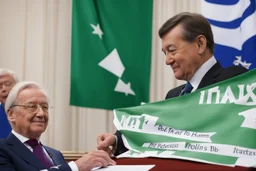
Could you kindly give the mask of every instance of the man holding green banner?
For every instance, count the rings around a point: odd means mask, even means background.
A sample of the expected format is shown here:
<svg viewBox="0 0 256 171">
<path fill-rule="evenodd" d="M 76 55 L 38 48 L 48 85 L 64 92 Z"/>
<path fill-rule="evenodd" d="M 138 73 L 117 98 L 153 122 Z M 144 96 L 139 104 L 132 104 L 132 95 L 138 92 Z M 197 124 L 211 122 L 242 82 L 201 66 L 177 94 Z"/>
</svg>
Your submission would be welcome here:
<svg viewBox="0 0 256 171">
<path fill-rule="evenodd" d="M 116 110 L 115 115 L 114 123 L 118 130 L 115 134 L 103 134 L 98 137 L 98 149 L 102 149 L 110 153 L 114 151 L 116 156 L 128 150 L 132 150 L 125 154 L 131 156 L 134 151 L 140 154 L 144 152 L 150 152 L 149 148 L 153 149 L 159 145 L 151 139 L 152 137 L 159 138 L 156 134 L 151 133 L 159 130 L 163 132 L 160 146 L 166 149 L 177 146 L 181 147 L 183 145 L 183 149 L 188 146 L 186 143 L 196 141 L 210 142 L 216 131 L 202 131 L 215 127 L 208 121 L 208 125 L 200 122 L 207 120 L 209 108 L 205 107 L 204 110 L 196 110 L 188 105 L 188 100 L 192 103 L 198 102 L 198 99 L 191 98 L 199 94 L 198 92 L 181 98 L 176 98 L 168 101 L 158 102 L 165 104 L 158 107 L 152 112 L 145 113 L 144 109 L 150 106 L 151 109 L 155 107 L 155 103 L 145 105 L 131 108 Z M 159 35 L 162 40 L 162 49 L 166 56 L 166 64 L 171 66 L 176 78 L 180 80 L 186 80 L 187 83 L 171 90 L 167 94 L 166 99 L 180 96 L 194 91 L 238 75 L 248 71 L 240 66 L 235 66 L 227 68 L 222 68 L 218 61 L 213 57 L 214 47 L 214 43 L 212 31 L 209 23 L 206 18 L 199 14 L 185 12 L 174 16 L 164 23 L 159 31 Z M 182 119 L 190 127 L 185 127 L 177 122 L 172 123 L 171 127 L 168 123 L 175 119 Z M 149 140 L 140 130 L 147 126 L 147 122 L 150 135 Z M 167 157 L 172 158 L 171 153 L 174 151 L 170 151 L 161 157 Z M 191 138 L 183 137 L 185 132 L 195 136 Z M 191 148 L 204 148 L 201 144 L 198 146 L 192 143 Z M 175 134 L 174 138 L 165 134 L 165 131 Z M 159 124 L 160 120 L 165 124 L 157 125 L 159 129 L 155 130 L 155 124 Z M 140 139 L 141 142 L 138 148 L 138 141 L 136 137 L 141 137 L 145 137 Z M 188 108 L 184 114 L 178 110 Z M 197 118 L 195 122 L 191 122 L 196 113 Z M 110 150 L 109 146 L 114 146 L 113 151 Z M 198 158 L 198 161 L 205 161 L 205 159 Z M 197 156 L 197 152 L 190 155 Z M 177 102 L 174 104 L 168 104 L 171 102 Z M 189 129 L 195 127 L 194 131 Z M 162 120 L 163 112 L 165 117 Z M 156 155 L 147 155 L 151 157 Z M 190 140 L 185 142 L 184 139 Z M 171 111 L 175 108 L 175 112 Z M 136 115 L 134 117 L 128 115 Z M 125 147 L 123 141 L 123 140 L 125 140 Z M 184 158 L 190 158 L 186 156 Z"/>
<path fill-rule="evenodd" d="M 117 129 L 123 134 L 122 138 L 125 145 L 129 150 L 118 157 L 151 157 L 168 158 L 183 159 L 207 163 L 230 166 L 256 167 L 256 107 L 256 69 L 249 72 L 199 90 L 186 96 L 153 103 L 149 103 L 144 105 L 135 107 L 118 109 L 114 111 L 115 114 L 114 123 Z"/>
</svg>

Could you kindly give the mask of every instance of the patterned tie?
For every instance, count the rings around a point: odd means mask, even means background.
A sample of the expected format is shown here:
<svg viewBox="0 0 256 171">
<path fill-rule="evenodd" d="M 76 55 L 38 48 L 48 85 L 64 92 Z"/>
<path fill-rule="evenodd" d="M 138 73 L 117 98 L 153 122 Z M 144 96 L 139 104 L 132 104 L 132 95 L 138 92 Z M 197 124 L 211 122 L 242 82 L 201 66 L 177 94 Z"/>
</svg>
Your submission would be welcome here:
<svg viewBox="0 0 256 171">
<path fill-rule="evenodd" d="M 192 91 L 193 87 L 189 82 L 187 82 L 184 89 L 181 93 L 180 96 L 190 93 Z"/>
<path fill-rule="evenodd" d="M 37 142 L 39 141 L 35 139 L 31 139 L 25 142 L 26 143 L 32 147 L 33 148 L 33 152 L 39 159 L 46 168 L 50 168 L 50 167 L 54 166 L 53 162 L 51 161 L 45 153 L 42 146 Z"/>
</svg>

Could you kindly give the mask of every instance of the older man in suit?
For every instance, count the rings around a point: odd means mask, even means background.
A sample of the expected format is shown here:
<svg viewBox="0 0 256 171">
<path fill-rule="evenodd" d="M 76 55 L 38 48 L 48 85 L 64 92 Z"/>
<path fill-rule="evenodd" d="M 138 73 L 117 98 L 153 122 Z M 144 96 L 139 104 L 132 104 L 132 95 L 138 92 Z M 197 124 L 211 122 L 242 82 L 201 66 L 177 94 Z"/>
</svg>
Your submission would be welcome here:
<svg viewBox="0 0 256 171">
<path fill-rule="evenodd" d="M 234 66 L 227 68 L 223 68 L 213 55 L 214 49 L 214 45 L 213 34 L 209 23 L 206 18 L 199 14 L 184 12 L 174 16 L 165 22 L 159 30 L 159 35 L 162 40 L 162 50 L 166 57 L 166 64 L 171 67 L 175 77 L 179 80 L 184 80 L 188 82 L 169 91 L 166 96 L 166 99 L 180 96 L 192 92 L 196 90 L 241 74 L 247 71 L 246 69 L 240 66 Z M 115 156 L 128 150 L 124 146 L 121 136 L 121 134 L 118 130 L 114 135 L 109 133 L 98 135 L 98 149 L 104 150 L 110 154 L 115 152 Z"/>
<path fill-rule="evenodd" d="M 16 73 L 8 69 L 4 68 L 0 68 L 0 138 L 6 138 L 9 134 L 11 131 L 11 127 L 6 116 L 5 110 L 4 109 L 4 105 L 10 91 L 15 84 L 19 81 Z"/>
<path fill-rule="evenodd" d="M 40 136 L 45 130 L 48 124 L 48 113 L 50 108 L 49 103 L 48 96 L 45 90 L 40 87 L 37 83 L 31 82 L 20 82 L 13 87 L 8 96 L 5 104 L 5 108 L 10 124 L 11 122 L 12 131 L 6 139 L 0 139 L 0 171 L 9 171 L 13 170 L 18 171 L 30 171 L 47 170 L 74 171 L 89 171 L 95 167 L 105 167 L 110 164 L 115 164 L 114 160 L 111 160 L 107 153 L 103 151 L 94 151 L 85 155 L 78 160 L 67 163 L 60 151 L 54 149 L 43 145 L 40 141 Z"/>
</svg>

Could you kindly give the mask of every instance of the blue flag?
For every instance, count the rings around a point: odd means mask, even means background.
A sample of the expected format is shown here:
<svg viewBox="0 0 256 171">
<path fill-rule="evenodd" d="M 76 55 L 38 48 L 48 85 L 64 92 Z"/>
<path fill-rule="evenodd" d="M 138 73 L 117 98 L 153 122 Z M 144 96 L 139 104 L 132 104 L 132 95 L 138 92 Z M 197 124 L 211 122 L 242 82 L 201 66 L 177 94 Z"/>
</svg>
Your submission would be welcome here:
<svg viewBox="0 0 256 171">
<path fill-rule="evenodd" d="M 7 118 L 4 108 L 4 106 L 0 104 L 0 138 L 6 138 L 9 134 L 11 131 L 11 127 Z"/>
<path fill-rule="evenodd" d="M 202 0 L 202 14 L 207 18 L 211 25 L 214 34 L 215 48 L 214 57 L 223 65 L 221 66 L 227 67 L 233 65 L 241 65 L 248 69 L 252 69 L 256 67 L 256 4 L 256 0 Z"/>
</svg>

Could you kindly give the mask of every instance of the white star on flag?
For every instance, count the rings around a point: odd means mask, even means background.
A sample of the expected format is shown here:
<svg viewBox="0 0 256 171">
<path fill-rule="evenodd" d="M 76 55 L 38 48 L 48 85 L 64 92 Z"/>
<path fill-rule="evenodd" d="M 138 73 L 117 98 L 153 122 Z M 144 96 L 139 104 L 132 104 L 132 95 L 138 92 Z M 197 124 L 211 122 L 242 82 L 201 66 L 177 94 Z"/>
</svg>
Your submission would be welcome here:
<svg viewBox="0 0 256 171">
<path fill-rule="evenodd" d="M 97 26 L 96 26 L 92 24 L 91 25 L 90 23 L 91 27 L 95 30 L 91 33 L 96 34 L 100 37 L 101 40 L 102 38 L 103 33 L 99 25 L 98 23 Z"/>
</svg>

